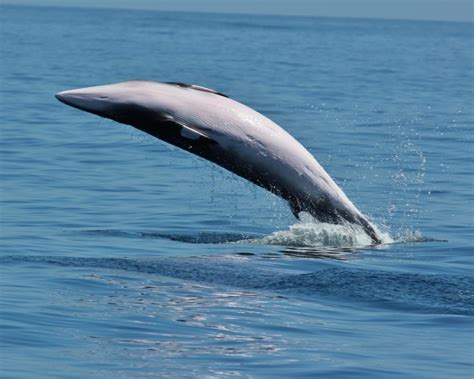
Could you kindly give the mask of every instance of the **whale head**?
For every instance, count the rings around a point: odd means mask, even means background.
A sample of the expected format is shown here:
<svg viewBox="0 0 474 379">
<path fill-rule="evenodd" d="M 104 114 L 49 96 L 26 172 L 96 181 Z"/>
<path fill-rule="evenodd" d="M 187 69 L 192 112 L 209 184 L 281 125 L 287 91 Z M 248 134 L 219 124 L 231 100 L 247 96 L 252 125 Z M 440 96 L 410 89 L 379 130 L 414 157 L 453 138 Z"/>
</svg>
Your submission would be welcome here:
<svg viewBox="0 0 474 379">
<path fill-rule="evenodd" d="M 59 92 L 55 95 L 58 100 L 68 105 L 84 111 L 122 123 L 131 125 L 140 128 L 141 125 L 149 124 L 156 119 L 161 119 L 166 118 L 166 113 L 172 105 L 169 104 L 169 94 L 166 87 L 162 84 L 158 82 L 138 81 L 128 81 L 120 83 L 83 88 Z"/>
<path fill-rule="evenodd" d="M 174 145 L 209 159 L 208 155 L 209 145 L 216 143 L 209 136 L 201 131 L 195 124 L 190 125 L 180 112 L 183 109 L 192 108 L 193 99 L 186 100 L 186 94 L 191 94 L 196 91 L 210 93 L 225 96 L 213 90 L 203 87 L 172 82 L 165 83 L 152 81 L 142 81 L 136 80 L 113 84 L 89 87 L 59 92 L 54 96 L 60 101 L 70 106 L 120 123 L 127 124 Z M 195 116 L 195 120 L 199 125 L 199 120 Z M 185 91 L 190 88 L 193 91 Z"/>
</svg>

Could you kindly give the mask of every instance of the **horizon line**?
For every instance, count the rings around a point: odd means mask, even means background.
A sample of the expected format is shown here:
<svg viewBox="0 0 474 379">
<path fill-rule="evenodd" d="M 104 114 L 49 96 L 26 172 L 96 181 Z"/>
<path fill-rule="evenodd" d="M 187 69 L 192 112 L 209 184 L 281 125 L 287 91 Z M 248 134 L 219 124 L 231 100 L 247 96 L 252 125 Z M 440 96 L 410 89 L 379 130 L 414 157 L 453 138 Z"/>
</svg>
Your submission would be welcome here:
<svg viewBox="0 0 474 379">
<path fill-rule="evenodd" d="M 301 18 L 315 18 L 365 20 L 392 21 L 415 22 L 428 22 L 451 23 L 459 23 L 470 24 L 474 23 L 474 19 L 466 20 L 450 20 L 430 18 L 404 18 L 392 17 L 356 16 L 315 15 L 299 14 L 267 13 L 261 12 L 249 13 L 251 12 L 216 11 L 206 10 L 202 11 L 196 10 L 182 10 L 162 9 L 142 7 L 115 7 L 109 6 L 63 5 L 41 4 L 22 4 L 0 3 L 0 7 L 2 6 L 24 8 L 47 8 L 70 9 L 86 9 L 104 10 L 127 11 L 144 11 L 170 13 L 180 13 L 222 15 L 260 16 L 265 16 L 272 17 L 279 16 Z"/>
</svg>

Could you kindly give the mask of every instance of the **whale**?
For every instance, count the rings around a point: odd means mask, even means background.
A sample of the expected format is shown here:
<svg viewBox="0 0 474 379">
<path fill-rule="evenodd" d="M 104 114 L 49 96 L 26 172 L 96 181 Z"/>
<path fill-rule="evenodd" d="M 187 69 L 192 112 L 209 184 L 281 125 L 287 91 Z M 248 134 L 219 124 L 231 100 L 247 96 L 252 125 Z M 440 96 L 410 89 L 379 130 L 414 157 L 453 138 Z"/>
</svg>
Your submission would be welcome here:
<svg viewBox="0 0 474 379">
<path fill-rule="evenodd" d="M 122 82 L 63 91 L 55 95 L 59 101 L 75 108 L 134 127 L 159 139 L 216 164 L 287 201 L 293 214 L 298 219 L 302 211 L 308 213 L 318 221 L 335 224 L 349 223 L 361 226 L 375 244 L 381 244 L 381 238 L 372 224 L 357 208 L 307 149 L 284 129 L 257 111 L 215 90 L 203 86 L 174 82 L 164 82 L 140 80 Z"/>
</svg>

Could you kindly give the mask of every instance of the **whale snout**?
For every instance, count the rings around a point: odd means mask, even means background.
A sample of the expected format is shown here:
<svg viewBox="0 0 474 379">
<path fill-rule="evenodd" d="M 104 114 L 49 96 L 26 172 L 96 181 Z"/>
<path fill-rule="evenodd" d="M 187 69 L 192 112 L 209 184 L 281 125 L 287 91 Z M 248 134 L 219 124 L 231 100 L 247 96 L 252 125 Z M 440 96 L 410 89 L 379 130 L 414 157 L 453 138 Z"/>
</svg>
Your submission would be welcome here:
<svg viewBox="0 0 474 379">
<path fill-rule="evenodd" d="M 55 96 L 59 101 L 65 104 L 78 109 L 84 111 L 125 124 L 131 125 L 139 129 L 148 131 L 149 127 L 154 125 L 154 121 L 158 120 L 162 114 L 158 108 L 155 109 L 147 105 L 145 96 L 139 92 L 135 91 L 134 81 L 123 85 L 107 85 L 68 90 L 57 93 Z M 164 115 L 161 119 L 165 118 Z"/>
<path fill-rule="evenodd" d="M 73 106 L 74 102 L 73 98 L 75 97 L 70 93 L 75 91 L 62 91 L 55 94 L 56 99 L 57 99 L 63 103 Z"/>
<path fill-rule="evenodd" d="M 78 89 L 58 92 L 55 96 L 59 101 L 75 108 L 101 116 L 106 117 L 108 113 L 115 103 L 107 94 L 101 91 L 93 90 L 94 86 L 90 88 Z"/>
</svg>

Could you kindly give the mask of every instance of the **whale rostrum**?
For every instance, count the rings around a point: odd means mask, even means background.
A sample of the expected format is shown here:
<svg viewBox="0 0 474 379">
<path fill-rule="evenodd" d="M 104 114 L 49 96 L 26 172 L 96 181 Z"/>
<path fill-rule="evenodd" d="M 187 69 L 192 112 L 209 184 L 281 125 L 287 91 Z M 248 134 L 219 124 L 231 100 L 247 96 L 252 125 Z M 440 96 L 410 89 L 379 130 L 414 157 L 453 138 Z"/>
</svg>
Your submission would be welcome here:
<svg viewBox="0 0 474 379">
<path fill-rule="evenodd" d="M 214 163 L 285 199 L 296 217 L 303 211 L 310 214 L 319 221 L 338 224 L 346 222 L 360 225 L 376 244 L 381 243 L 380 237 L 364 215 L 359 211 L 317 161 L 296 139 L 275 123 L 258 112 L 214 90 L 200 86 L 174 82 L 140 81 L 129 81 L 66 91 L 56 94 L 57 99 L 70 106 L 122 123 L 130 125 L 153 136 Z"/>
</svg>

